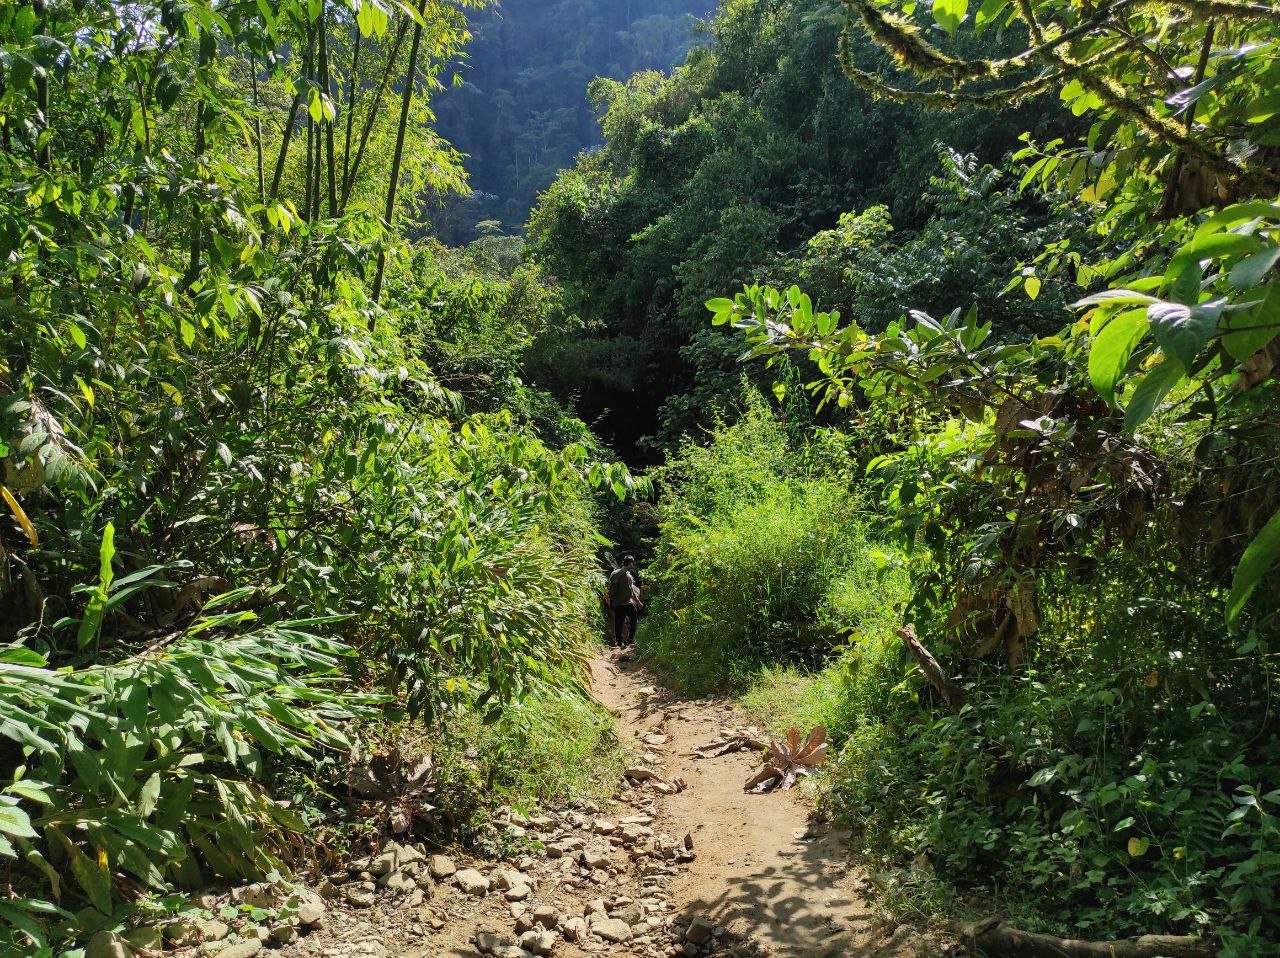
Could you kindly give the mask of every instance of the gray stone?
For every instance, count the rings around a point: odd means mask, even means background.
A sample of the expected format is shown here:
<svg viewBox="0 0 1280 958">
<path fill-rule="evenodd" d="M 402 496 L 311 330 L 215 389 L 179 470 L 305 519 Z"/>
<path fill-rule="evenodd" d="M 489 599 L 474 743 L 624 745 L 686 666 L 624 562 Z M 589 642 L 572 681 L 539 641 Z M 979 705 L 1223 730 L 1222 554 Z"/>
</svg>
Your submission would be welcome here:
<svg viewBox="0 0 1280 958">
<path fill-rule="evenodd" d="M 133 949 L 140 951 L 163 951 L 163 937 L 161 929 L 155 926 L 143 926 L 129 931 L 124 935 L 125 939 Z"/>
<path fill-rule="evenodd" d="M 269 938 L 269 943 L 276 947 L 283 947 L 296 941 L 299 937 L 299 933 L 297 927 L 292 925 L 284 924 L 275 927 L 270 931 Z"/>
<path fill-rule="evenodd" d="M 231 929 L 225 922 L 194 916 L 184 916 L 167 925 L 164 930 L 164 937 L 172 943 L 179 946 L 197 945 L 205 941 L 218 941 L 226 938 Z"/>
<path fill-rule="evenodd" d="M 480 872 L 474 869 L 464 869 L 457 872 L 453 877 L 456 884 L 463 892 L 474 897 L 481 897 L 487 894 L 490 888 L 490 880 Z"/>
<path fill-rule="evenodd" d="M 300 900 L 296 912 L 299 924 L 303 926 L 312 926 L 321 922 L 326 914 L 326 906 L 319 896 L 313 893 L 308 892 L 299 896 Z"/>
<path fill-rule="evenodd" d="M 265 883 L 255 883 L 233 890 L 232 895 L 233 900 L 261 909 L 271 909 L 279 905 L 285 896 L 282 888 L 276 885 Z"/>
<path fill-rule="evenodd" d="M 636 926 L 642 919 L 643 915 L 642 908 L 634 903 L 628 903 L 617 908 L 611 912 L 611 917 L 619 919 L 631 926 Z"/>
<path fill-rule="evenodd" d="M 452 859 L 444 855 L 437 854 L 430 857 L 428 868 L 430 875 L 438 881 L 449 878 L 456 874 L 458 870 L 456 865 Z"/>
<path fill-rule="evenodd" d="M 402 870 L 396 870 L 386 874 L 378 881 L 378 885 L 391 891 L 405 893 L 416 890 L 417 884 L 413 877 Z"/>
<path fill-rule="evenodd" d="M 260 953 L 263 947 L 263 941 L 255 936 L 224 945 L 214 951 L 218 958 L 252 958 Z"/>
<path fill-rule="evenodd" d="M 404 845 L 400 847 L 400 864 L 405 865 L 414 863 L 424 861 L 426 857 L 423 851 L 418 847 L 411 845 Z"/>
<path fill-rule="evenodd" d="M 506 890 L 504 894 L 506 899 L 510 902 L 519 902 L 524 901 L 529 898 L 532 893 L 530 888 L 526 885 L 517 885 Z"/>
<path fill-rule="evenodd" d="M 384 848 L 382 852 L 370 860 L 366 870 L 375 876 L 383 876 L 402 865 L 403 848 L 395 842 L 391 842 Z"/>
<path fill-rule="evenodd" d="M 527 886 L 531 883 L 528 876 L 518 871 L 510 869 L 499 869 L 492 878 L 492 885 L 498 890 L 504 891 L 522 885 Z"/>
<path fill-rule="evenodd" d="M 611 918 L 596 918 L 591 921 L 590 929 L 592 933 L 597 935 L 606 941 L 616 943 L 627 942 L 631 937 L 631 928 L 622 920 Z"/>
<path fill-rule="evenodd" d="M 510 946 L 513 942 L 508 937 L 492 931 L 478 931 L 475 937 L 475 943 L 477 950 L 483 954 L 494 955 Z"/>
<path fill-rule="evenodd" d="M 131 958 L 132 951 L 125 939 L 114 933 L 107 931 L 100 931 L 91 938 L 85 950 L 85 958 Z"/>
<path fill-rule="evenodd" d="M 526 950 L 540 956 L 548 956 L 553 952 L 558 941 L 558 937 L 554 932 L 545 930 L 540 931 L 532 930 L 521 935 L 519 945 Z"/>
<path fill-rule="evenodd" d="M 372 906 L 376 898 L 375 891 L 366 888 L 362 885 L 356 885 L 345 888 L 344 895 L 346 901 L 354 907 L 365 908 Z"/>
<path fill-rule="evenodd" d="M 692 920 L 685 934 L 685 940 L 696 945 L 702 945 L 708 942 L 713 936 L 716 927 L 703 917 L 699 916 Z"/>
<path fill-rule="evenodd" d="M 585 919 L 579 917 L 575 917 L 564 922 L 561 926 L 561 930 L 567 940 L 575 942 L 583 942 L 588 936 L 588 928 Z"/>
</svg>

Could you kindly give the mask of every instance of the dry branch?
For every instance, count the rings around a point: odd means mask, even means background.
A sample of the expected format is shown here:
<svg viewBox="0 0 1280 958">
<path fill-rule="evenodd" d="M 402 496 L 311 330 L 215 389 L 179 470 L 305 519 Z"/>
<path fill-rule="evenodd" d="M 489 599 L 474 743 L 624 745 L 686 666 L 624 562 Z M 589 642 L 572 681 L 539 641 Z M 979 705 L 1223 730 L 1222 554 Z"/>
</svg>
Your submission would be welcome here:
<svg viewBox="0 0 1280 958">
<path fill-rule="evenodd" d="M 996 919 L 987 920 L 963 926 L 959 930 L 961 939 L 974 953 L 996 958 L 1081 958 L 1209 958 L 1216 953 L 1216 947 L 1210 939 L 1186 936 L 1146 935 L 1110 941 L 1095 941 L 1064 939 L 1049 935 L 1023 932 Z"/>
<path fill-rule="evenodd" d="M 896 633 L 904 642 L 927 680 L 942 697 L 952 711 L 958 713 L 966 702 L 963 691 L 945 675 L 936 659 L 919 640 L 912 625 L 908 624 Z"/>
</svg>

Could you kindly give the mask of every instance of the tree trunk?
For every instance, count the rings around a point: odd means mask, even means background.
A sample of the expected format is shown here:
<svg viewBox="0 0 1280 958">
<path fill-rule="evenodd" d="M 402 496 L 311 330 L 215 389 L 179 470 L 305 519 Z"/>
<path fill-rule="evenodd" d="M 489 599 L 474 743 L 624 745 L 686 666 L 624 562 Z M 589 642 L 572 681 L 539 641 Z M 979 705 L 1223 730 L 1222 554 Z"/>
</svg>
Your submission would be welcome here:
<svg viewBox="0 0 1280 958">
<path fill-rule="evenodd" d="M 389 231 L 393 220 L 408 119 L 416 84 L 416 67 L 422 32 L 422 21 L 415 21 L 412 41 L 402 100 L 399 123 L 390 174 L 384 219 Z M 385 250 L 379 253 L 372 298 L 376 305 L 379 301 L 385 276 L 386 254 Z M 420 16 L 425 17 L 426 0 L 419 7 Z"/>
<path fill-rule="evenodd" d="M 328 214 L 331 218 L 337 216 L 337 195 L 335 161 L 335 145 L 333 123 L 329 117 L 323 117 L 322 122 L 325 138 Z M 322 5 L 319 23 L 319 81 L 325 95 L 331 103 L 335 102 L 331 86 L 329 65 L 327 31 L 328 24 L 325 9 Z"/>
<path fill-rule="evenodd" d="M 341 180 L 344 205 L 350 167 L 353 126 L 356 109 L 362 35 L 357 27 L 355 38 L 348 92 L 344 108 L 346 112 L 343 154 L 343 168 Z"/>
<path fill-rule="evenodd" d="M 926 679 L 939 694 L 953 712 L 958 713 L 965 704 L 965 696 L 962 690 L 946 676 L 935 658 L 923 645 L 917 637 L 913 625 L 908 624 L 896 633 L 904 642 Z"/>
<path fill-rule="evenodd" d="M 35 86 L 37 107 L 40 113 L 39 124 L 41 131 L 47 132 L 52 130 L 52 125 L 48 73 L 39 69 L 33 76 Z M 44 171 L 49 171 L 52 164 L 52 136 L 48 135 L 37 147 L 37 166 Z M 38 20 L 40 33 L 53 34 L 48 21 L 46 0 L 33 0 L 32 9 Z"/>
<path fill-rule="evenodd" d="M 273 201 L 277 198 L 280 184 L 298 111 L 301 104 L 302 94 L 300 89 L 294 96 L 282 134 L 282 141 L 275 168 L 269 196 Z"/>
<path fill-rule="evenodd" d="M 973 952 L 993 958 L 1211 958 L 1217 951 L 1215 944 L 1209 939 L 1185 936 L 1147 935 L 1110 941 L 1095 941 L 1064 939 L 1048 935 L 1023 932 L 996 919 L 988 920 L 960 927 L 959 933 L 965 945 Z"/>
<path fill-rule="evenodd" d="M 257 63 L 256 54 L 251 54 L 250 65 L 251 86 L 254 112 L 254 124 L 256 159 L 256 169 L 260 203 L 265 201 L 265 181 L 264 158 L 262 139 L 262 127 L 257 78 Z"/>
<path fill-rule="evenodd" d="M 378 115 L 378 107 L 399 54 L 400 47 L 407 32 L 408 25 L 406 21 L 398 28 L 391 52 L 376 90 L 371 100 L 371 105 L 362 130 L 360 140 L 355 157 L 351 164 L 343 186 L 341 201 L 341 208 L 345 210 L 366 149 L 367 144 Z"/>
</svg>

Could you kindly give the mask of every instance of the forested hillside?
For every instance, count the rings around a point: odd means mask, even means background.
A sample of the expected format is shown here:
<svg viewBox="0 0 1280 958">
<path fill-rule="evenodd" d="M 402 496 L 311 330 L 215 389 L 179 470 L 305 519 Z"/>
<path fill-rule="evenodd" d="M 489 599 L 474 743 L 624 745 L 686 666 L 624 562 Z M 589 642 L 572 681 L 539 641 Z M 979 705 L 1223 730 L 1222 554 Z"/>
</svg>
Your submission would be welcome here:
<svg viewBox="0 0 1280 958">
<path fill-rule="evenodd" d="M 585 91 L 595 77 L 624 78 L 639 70 L 672 68 L 702 39 L 696 32 L 697 23 L 715 8 L 712 0 L 503 0 L 476 14 L 458 71 L 460 85 L 443 93 L 438 102 L 439 131 L 466 156 L 472 196 L 446 200 L 445 209 L 431 216 L 433 232 L 449 243 L 469 241 L 484 231 L 477 223 L 510 234 L 522 232 L 536 197 L 579 152 L 599 144 L 600 133 L 596 115 Z"/>
<path fill-rule="evenodd" d="M 542 263 L 565 289 L 566 304 L 586 326 L 565 336 L 562 349 L 549 339 L 533 358 L 532 373 L 560 393 L 578 396 L 579 410 L 613 445 L 638 461 L 653 461 L 655 445 L 707 421 L 706 412 L 738 380 L 737 346 L 707 329 L 703 303 L 732 283 L 770 277 L 820 276 L 821 290 L 847 305 L 839 263 L 861 247 L 883 258 L 865 295 L 883 324 L 908 300 L 956 306 L 974 293 L 993 304 L 1014 265 L 1073 224 L 1049 221 L 1042 202 L 1015 194 L 1016 177 L 977 169 L 984 163 L 1000 163 L 1026 128 L 1047 139 L 1081 124 L 1051 101 L 1002 113 L 967 109 L 935 114 L 869 97 L 846 80 L 835 57 L 842 19 L 824 0 L 729 4 L 710 27 L 714 41 L 668 77 L 644 72 L 623 83 L 600 81 L 591 92 L 604 111 L 605 145 L 560 178 L 535 210 L 530 238 Z M 1062 300 L 1051 295 L 1041 304 L 1020 304 L 1010 324 L 1055 326 Z M 873 66 L 887 59 L 870 41 L 854 38 L 855 56 Z M 1005 33 L 967 42 L 970 51 L 997 51 L 1012 41 Z M 940 263 L 932 251 L 942 236 L 954 239 Z M 911 239 L 921 229 L 935 234 L 922 244 Z"/>
<path fill-rule="evenodd" d="M 1129 956 L 1280 956 L 1280 166 L 1280 11 L 1248 0 L 934 0 L 724 0 L 691 48 L 688 2 L 416 0 L 25 0 L 0 6 L 0 952 L 42 958 L 247 958 L 278 947 L 285 958 L 449 954 L 749 955 L 817 933 L 814 953 Z M 742 794 L 725 772 L 748 753 L 812 775 L 800 801 Z M 642 601 L 634 652 L 599 647 Z M 622 550 L 639 556 L 636 571 L 606 580 Z M 538 188 L 527 243 L 512 234 Z M 718 833 L 760 856 L 702 846 Z M 613 713 L 592 698 L 606 679 Z"/>
</svg>

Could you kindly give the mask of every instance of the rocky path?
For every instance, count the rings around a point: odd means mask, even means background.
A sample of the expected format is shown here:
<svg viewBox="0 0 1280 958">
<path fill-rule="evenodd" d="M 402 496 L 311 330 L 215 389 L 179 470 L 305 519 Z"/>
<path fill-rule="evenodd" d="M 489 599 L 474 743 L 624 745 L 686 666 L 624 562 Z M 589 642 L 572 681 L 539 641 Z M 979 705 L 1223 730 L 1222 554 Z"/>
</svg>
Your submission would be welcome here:
<svg viewBox="0 0 1280 958">
<path fill-rule="evenodd" d="M 621 736 L 634 747 L 636 761 L 608 807 L 587 803 L 525 817 L 511 812 L 494 824 L 493 844 L 511 850 L 503 859 L 432 855 L 420 846 L 391 844 L 376 857 L 356 862 L 287 899 L 272 886 L 251 886 L 231 893 L 235 903 L 263 908 L 275 917 L 237 933 L 222 923 L 191 931 L 192 950 L 224 958 L 247 958 L 272 949 L 282 958 L 583 958 L 702 958 L 906 958 L 944 951 L 876 921 L 838 835 L 810 823 L 809 808 L 795 791 L 757 796 L 741 790 L 759 759 L 749 750 L 701 759 L 693 751 L 742 722 L 732 708 L 717 700 L 671 701 L 634 663 L 614 655 L 592 662 L 593 688 L 599 700 L 617 716 Z"/>
<path fill-rule="evenodd" d="M 701 918 L 722 931 L 731 953 L 744 941 L 760 953 L 779 958 L 822 958 L 882 954 L 883 930 L 875 925 L 870 907 L 860 894 L 864 882 L 850 867 L 839 835 L 810 824 L 810 810 L 796 790 L 763 795 L 745 793 L 742 786 L 759 764 L 757 752 L 741 751 L 707 759 L 692 754 L 724 729 L 742 723 L 732 708 L 718 701 L 675 702 L 667 700 L 643 673 L 628 663 L 606 658 L 595 665 L 595 690 L 599 699 L 618 716 L 620 726 L 655 754 L 668 779 L 685 783 L 683 790 L 661 797 L 657 815 L 659 827 L 676 832 L 690 829 L 698 856 L 671 879 L 668 887 L 679 927 Z"/>
</svg>

